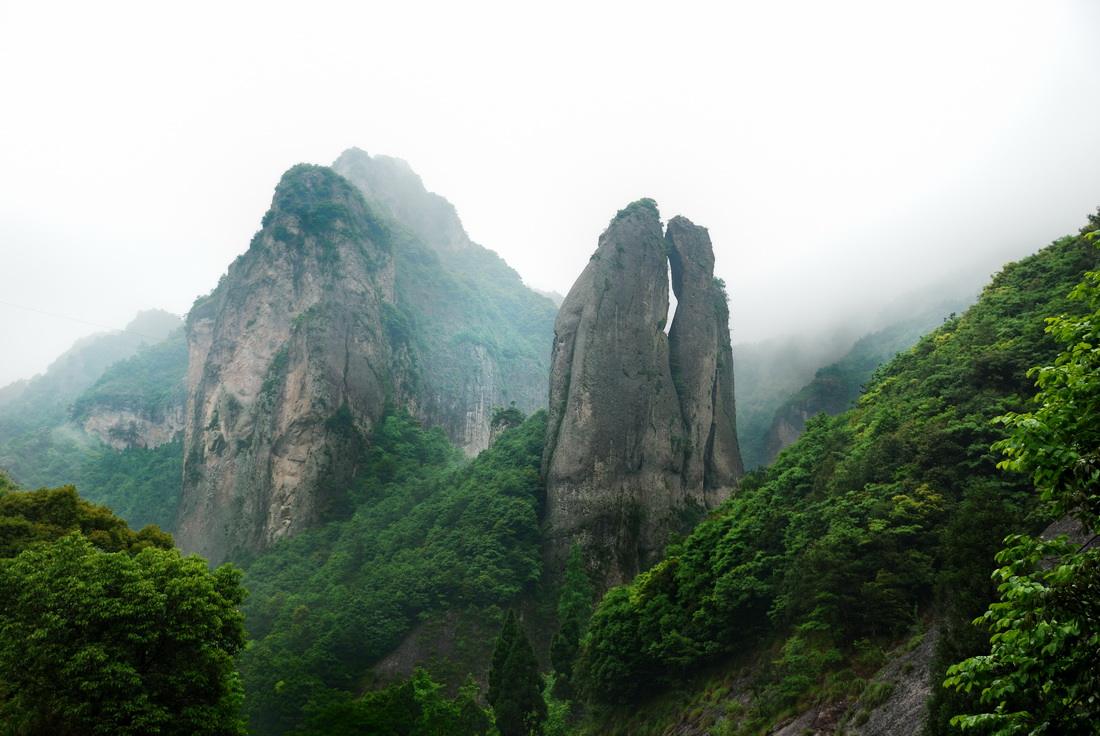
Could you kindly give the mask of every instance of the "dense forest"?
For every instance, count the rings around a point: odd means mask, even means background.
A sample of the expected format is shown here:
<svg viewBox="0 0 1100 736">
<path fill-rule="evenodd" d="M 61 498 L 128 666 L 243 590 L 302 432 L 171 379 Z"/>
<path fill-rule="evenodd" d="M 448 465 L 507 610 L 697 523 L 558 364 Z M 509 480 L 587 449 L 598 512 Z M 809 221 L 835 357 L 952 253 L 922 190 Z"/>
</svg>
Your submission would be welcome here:
<svg viewBox="0 0 1100 736">
<path fill-rule="evenodd" d="M 0 481 L 0 734 L 500 734 L 760 734 L 807 724 L 834 732 L 865 733 L 897 705 L 903 686 L 924 688 L 915 705 L 925 733 L 1092 733 L 1100 726 L 1099 687 L 1092 670 L 1100 638 L 1093 621 L 1096 606 L 1100 401 L 1100 252 L 1092 241 L 1100 222 L 1094 215 L 1085 229 L 1001 270 L 973 306 L 916 339 L 929 320 L 921 317 L 866 336 L 778 405 L 805 425 L 772 463 L 744 475 L 734 493 L 686 534 L 672 537 L 659 562 L 622 585 L 603 590 L 593 564 L 575 544 L 562 569 L 549 569 L 544 544 L 546 412 L 498 406 L 490 420 L 490 446 L 472 458 L 443 430 L 390 403 L 353 460 L 360 472 L 334 498 L 323 522 L 214 568 L 173 546 L 182 468 L 187 340 L 167 319 L 162 341 L 124 341 L 115 358 L 64 383 L 56 372 L 10 391 L 0 409 L 0 458 L 17 473 Z M 490 344 L 504 367 L 536 362 L 535 350 L 498 324 L 545 329 L 546 311 L 510 285 L 487 298 L 469 296 L 470 311 L 487 311 L 481 333 L 424 330 L 430 314 L 401 306 L 385 318 L 395 344 Z M 433 278 L 473 294 L 484 274 L 508 268 L 490 252 L 434 255 L 419 245 L 408 250 L 401 289 L 431 291 Z M 324 425 L 330 433 L 359 431 L 346 405 Z M 435 384 L 461 395 L 462 377 L 456 372 Z M 150 427 L 172 430 L 153 441 Z"/>
<path fill-rule="evenodd" d="M 987 634 L 968 623 L 983 612 L 996 592 L 989 575 L 1002 540 L 1011 532 L 1037 531 L 1056 518 L 1033 490 L 1030 478 L 998 469 L 998 455 L 990 447 L 1005 435 L 994 419 L 1027 409 L 1035 388 L 1028 369 L 1051 364 L 1066 341 L 1045 328 L 1048 316 L 1083 313 L 1090 305 L 1069 295 L 1086 271 L 1097 268 L 1097 251 L 1085 235 L 1100 226 L 1095 216 L 1087 229 L 1003 270 L 983 292 L 976 306 L 940 327 L 878 371 L 853 410 L 835 417 L 819 416 L 807 424 L 805 434 L 769 467 L 746 476 L 736 496 L 667 552 L 664 560 L 626 586 L 608 591 L 591 619 L 579 666 L 588 696 L 596 703 L 591 729 L 603 733 L 661 733 L 672 720 L 695 708 L 731 733 L 753 733 L 804 709 L 832 701 L 879 697 L 871 677 L 894 646 L 938 630 L 932 681 L 942 681 L 948 665 L 988 647 Z M 945 733 L 952 715 L 976 707 L 976 692 L 933 689 L 928 733 Z M 752 673 L 748 683 L 727 672 L 722 662 Z M 735 697 L 734 689 L 747 687 L 751 695 L 747 703 Z M 714 680 L 683 686 L 709 670 Z M 715 699 L 726 707 L 706 707 Z"/>
<path fill-rule="evenodd" d="M 365 683 L 377 678 L 371 667 L 416 630 L 435 673 L 455 683 L 483 670 L 493 637 L 505 611 L 534 589 L 540 577 L 538 515 L 540 462 L 545 431 L 545 413 L 541 412 L 502 434 L 492 447 L 466 465 L 439 430 L 424 430 L 406 414 L 393 413 L 381 424 L 369 453 L 369 472 L 352 492 L 355 511 L 348 519 L 296 536 L 246 563 L 245 584 L 251 594 L 244 608 L 253 644 L 240 661 L 248 694 L 247 709 L 259 733 L 282 733 L 300 723 L 304 713 L 342 711 Z"/>
</svg>

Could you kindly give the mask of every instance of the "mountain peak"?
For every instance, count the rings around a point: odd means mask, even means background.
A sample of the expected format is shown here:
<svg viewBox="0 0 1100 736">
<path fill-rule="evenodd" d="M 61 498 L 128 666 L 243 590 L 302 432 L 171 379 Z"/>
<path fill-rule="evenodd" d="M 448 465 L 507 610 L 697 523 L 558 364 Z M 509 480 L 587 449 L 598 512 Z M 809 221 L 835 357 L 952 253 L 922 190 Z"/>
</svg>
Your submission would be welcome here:
<svg viewBox="0 0 1100 736">
<path fill-rule="evenodd" d="M 421 178 L 404 159 L 382 155 L 371 155 L 359 148 L 349 148 L 338 157 L 331 168 L 359 188 L 370 204 L 392 219 L 405 225 L 413 235 L 438 253 L 466 249 L 472 245 L 453 205 L 443 197 L 427 190 Z"/>
<path fill-rule="evenodd" d="M 158 342 L 166 338 L 174 331 L 181 327 L 183 323 L 182 318 L 177 315 L 158 309 L 149 309 L 137 313 L 124 329 L 125 332 L 132 333 L 149 339 L 154 342 Z"/>
</svg>

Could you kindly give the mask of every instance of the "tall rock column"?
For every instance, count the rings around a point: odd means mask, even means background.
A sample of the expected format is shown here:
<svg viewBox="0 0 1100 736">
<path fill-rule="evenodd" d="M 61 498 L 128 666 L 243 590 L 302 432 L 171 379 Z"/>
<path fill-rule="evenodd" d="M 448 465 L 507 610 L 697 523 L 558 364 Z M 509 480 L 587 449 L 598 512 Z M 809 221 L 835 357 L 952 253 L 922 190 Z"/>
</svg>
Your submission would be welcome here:
<svg viewBox="0 0 1100 736">
<path fill-rule="evenodd" d="M 727 495 L 741 473 L 733 419 L 732 366 L 723 290 L 713 279 L 713 257 L 706 231 L 679 217 L 665 239 L 655 202 L 643 198 L 620 211 L 600 238 L 597 250 L 561 306 L 556 323 L 551 368 L 548 434 L 544 456 L 546 557 L 549 570 L 560 568 L 573 543 L 582 546 L 588 564 L 605 587 L 627 580 L 659 557 L 671 533 L 681 531 Z M 668 312 L 669 249 L 677 249 L 678 305 L 671 343 L 664 331 Z"/>
<path fill-rule="evenodd" d="M 726 296 L 723 285 L 714 278 L 714 255 L 708 232 L 680 215 L 669 220 L 666 231 L 672 286 L 677 299 L 677 309 L 669 334 L 671 366 L 685 425 L 688 431 L 683 478 L 686 487 L 703 489 L 706 507 L 710 508 L 723 501 L 743 471 L 736 433 L 732 355 Z"/>
</svg>

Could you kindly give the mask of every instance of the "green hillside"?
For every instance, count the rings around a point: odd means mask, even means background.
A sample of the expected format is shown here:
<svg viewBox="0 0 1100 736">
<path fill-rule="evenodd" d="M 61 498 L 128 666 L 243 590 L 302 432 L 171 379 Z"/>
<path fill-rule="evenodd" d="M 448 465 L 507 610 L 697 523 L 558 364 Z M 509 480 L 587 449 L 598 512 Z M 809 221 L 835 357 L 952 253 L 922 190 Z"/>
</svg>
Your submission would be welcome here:
<svg viewBox="0 0 1100 736">
<path fill-rule="evenodd" d="M 455 681 L 484 669 L 496 624 L 504 608 L 532 589 L 540 575 L 537 511 L 540 498 L 538 472 L 545 432 L 545 412 L 539 412 L 506 433 L 476 459 L 466 464 L 439 429 L 425 430 L 405 414 L 390 414 L 372 438 L 365 477 L 353 493 L 358 505 L 349 519 L 300 534 L 275 546 L 246 565 L 246 585 L 251 594 L 243 609 L 253 643 L 241 661 L 250 720 L 259 733 L 281 733 L 301 724 L 306 713 L 349 701 L 372 679 L 371 666 L 390 652 L 417 626 L 447 614 L 458 614 L 466 625 L 456 632 L 453 619 L 440 633 L 448 661 L 434 663 Z"/>
<path fill-rule="evenodd" d="M 820 702 L 856 697 L 890 645 L 921 632 L 930 617 L 941 627 L 932 680 L 942 681 L 946 664 L 979 650 L 986 642 L 967 622 L 983 611 L 993 593 L 989 575 L 1002 538 L 1010 531 L 1035 528 L 1046 520 L 1029 515 L 1036 503 L 1027 479 L 998 471 L 990 445 L 1002 435 L 990 420 L 1004 412 L 1021 410 L 1034 390 L 1027 368 L 1052 360 L 1058 347 L 1044 331 L 1044 317 L 1083 308 L 1066 295 L 1098 261 L 1097 250 L 1082 237 L 1068 237 L 1005 269 L 985 288 L 976 306 L 929 334 L 877 372 L 854 409 L 835 417 L 818 417 L 807 424 L 805 434 L 767 469 L 747 475 L 739 493 L 667 553 L 665 559 L 629 585 L 609 591 L 592 618 L 580 665 L 593 710 L 593 733 L 662 733 L 669 719 L 682 718 L 702 692 L 679 684 L 708 670 L 722 673 L 737 664 L 755 664 L 750 682 L 737 685 L 725 675 L 699 688 L 729 707 L 710 710 L 727 733 L 755 733 L 787 714 Z M 937 734 L 960 703 L 933 702 L 932 732 Z M 1100 218 L 1092 217 L 1088 232 L 1100 226 Z M 733 698 L 737 688 L 748 700 Z"/>
</svg>

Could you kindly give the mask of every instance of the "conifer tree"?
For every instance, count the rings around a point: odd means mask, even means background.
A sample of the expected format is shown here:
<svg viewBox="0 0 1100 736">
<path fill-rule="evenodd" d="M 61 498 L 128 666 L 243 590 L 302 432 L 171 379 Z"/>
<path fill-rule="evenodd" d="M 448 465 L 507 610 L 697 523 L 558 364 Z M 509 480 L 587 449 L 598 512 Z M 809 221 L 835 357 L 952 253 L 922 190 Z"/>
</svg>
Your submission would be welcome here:
<svg viewBox="0 0 1100 736">
<path fill-rule="evenodd" d="M 502 736 L 536 736 L 541 733 L 543 724 L 547 716 L 547 708 L 542 693 L 542 679 L 538 670 L 538 663 L 529 640 L 513 614 L 509 612 L 494 651 L 492 667 L 489 674 L 490 687 L 489 698 L 496 717 L 496 725 Z"/>
<path fill-rule="evenodd" d="M 569 690 L 575 661 L 580 648 L 580 643 L 592 610 L 593 588 L 584 566 L 582 554 L 579 545 L 573 545 L 566 567 L 564 580 L 558 603 L 558 612 L 559 630 L 553 638 L 550 651 L 551 661 L 555 671 L 559 674 L 558 687 L 565 691 Z"/>
<path fill-rule="evenodd" d="M 487 698 L 491 706 L 495 706 L 501 690 L 501 684 L 506 660 L 514 644 L 517 627 L 514 611 L 509 610 L 506 615 L 505 620 L 497 639 L 492 657 L 488 680 L 488 687 Z"/>
</svg>

